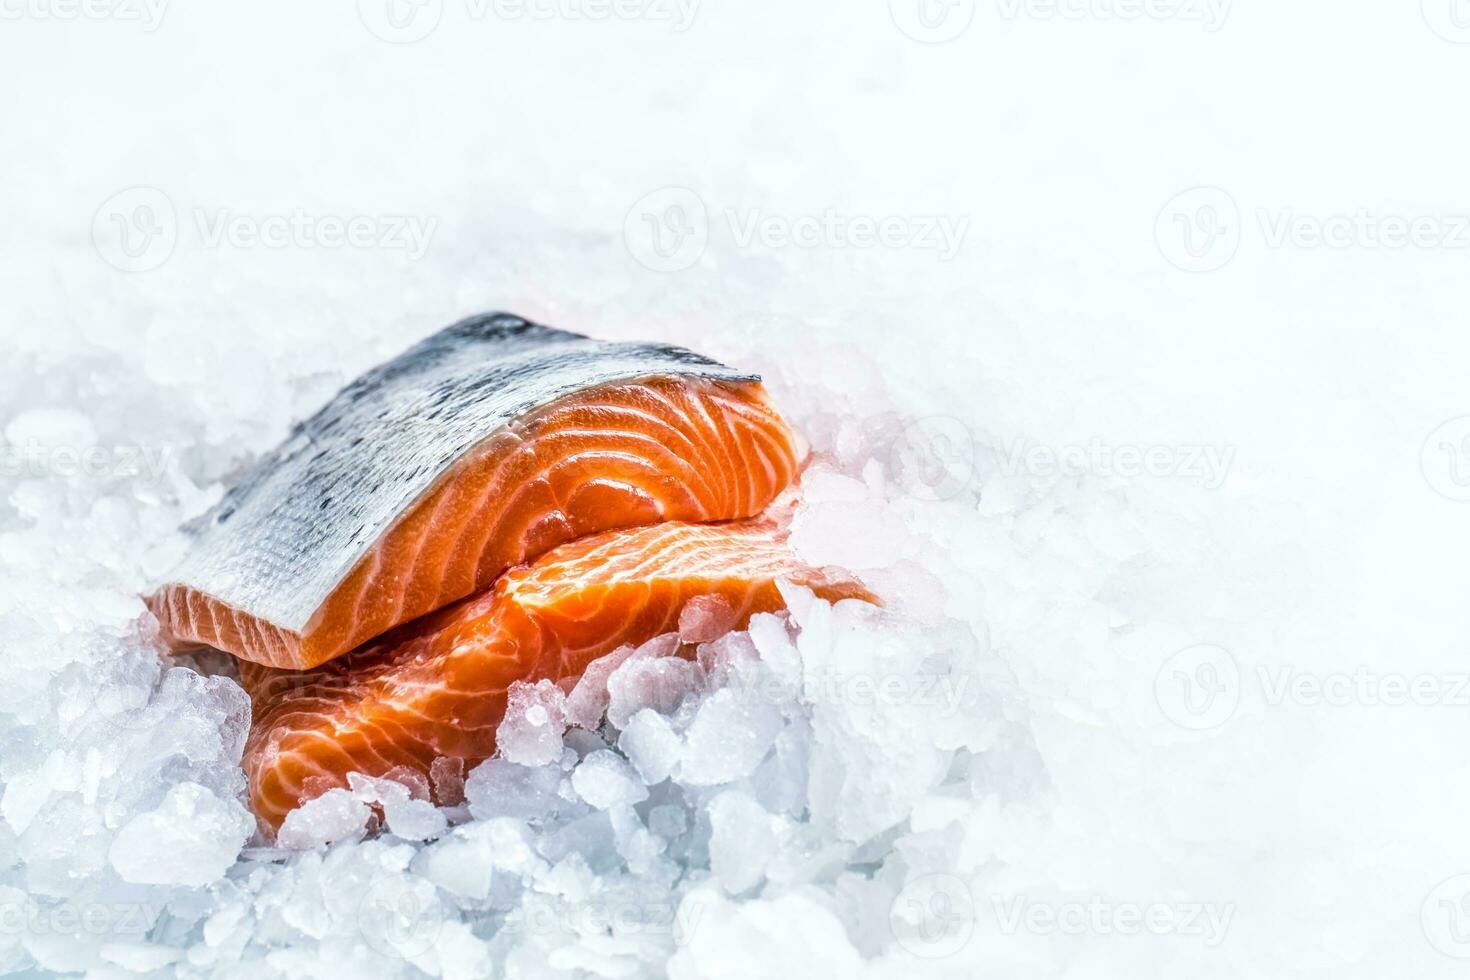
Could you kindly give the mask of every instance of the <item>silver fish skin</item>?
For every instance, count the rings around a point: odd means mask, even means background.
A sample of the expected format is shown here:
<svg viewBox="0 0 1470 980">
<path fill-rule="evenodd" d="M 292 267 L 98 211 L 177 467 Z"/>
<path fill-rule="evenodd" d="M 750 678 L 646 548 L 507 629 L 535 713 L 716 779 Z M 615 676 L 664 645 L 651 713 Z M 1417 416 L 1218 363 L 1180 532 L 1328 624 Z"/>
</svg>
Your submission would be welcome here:
<svg viewBox="0 0 1470 980">
<path fill-rule="evenodd" d="M 196 523 L 191 550 L 164 581 L 184 584 L 280 627 L 300 632 L 337 585 L 403 513 L 478 444 L 541 406 L 587 388 L 657 376 L 684 376 L 720 381 L 759 381 L 759 376 L 739 371 L 683 348 L 655 343 L 600 341 L 500 312 L 472 316 L 443 329 L 350 383 L 317 413 L 298 425 L 283 444 L 259 460 L 216 506 Z"/>
</svg>

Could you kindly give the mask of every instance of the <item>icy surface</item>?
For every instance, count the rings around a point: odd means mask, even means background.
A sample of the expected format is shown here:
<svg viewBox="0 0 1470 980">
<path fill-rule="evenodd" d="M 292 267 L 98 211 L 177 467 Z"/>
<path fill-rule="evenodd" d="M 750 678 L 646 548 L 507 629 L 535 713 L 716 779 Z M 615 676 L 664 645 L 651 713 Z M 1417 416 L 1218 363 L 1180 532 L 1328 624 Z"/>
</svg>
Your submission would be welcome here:
<svg viewBox="0 0 1470 980">
<path fill-rule="evenodd" d="M 1297 244 L 1292 216 L 1464 214 L 1466 49 L 1447 42 L 1452 4 L 1145 4 L 1101 3 L 643 4 L 697 10 L 686 30 L 659 18 L 497 17 L 515 4 L 391 4 L 443 20 L 419 42 L 389 45 L 367 25 L 386 5 L 263 0 L 235 4 L 5 4 L 0 60 L 19 83 L 0 108 L 0 857 L 0 971 L 119 977 L 991 977 L 1014 978 L 1461 977 L 1470 952 L 1465 557 L 1470 552 L 1465 431 L 1439 426 L 1468 414 L 1465 247 L 1327 247 Z M 888 603 L 883 614 L 791 593 L 792 610 L 711 642 L 710 610 L 695 610 L 653 648 L 615 653 L 563 698 L 541 688 L 509 723 L 508 758 L 433 772 L 434 812 L 411 780 L 358 784 L 293 813 L 277 847 L 252 838 L 238 763 L 250 710 L 234 680 L 160 663 L 138 592 L 179 559 L 183 526 L 347 380 L 460 316 L 496 307 L 605 338 L 667 340 L 759 372 L 813 449 L 791 537 L 808 559 L 856 569 Z M 1211 229 L 1240 238 L 1234 260 L 1214 273 L 1185 272 L 1160 250 L 1173 197 L 1216 184 L 1239 206 Z M 960 249 L 814 245 L 769 234 L 830 212 L 849 219 L 968 222 Z M 235 232 L 297 216 L 371 223 L 371 244 L 265 243 Z M 669 252 L 703 214 L 708 238 L 685 268 L 665 272 L 629 238 L 652 227 Z M 974 24 L 946 44 L 920 44 L 924 16 L 971 14 Z M 1162 453 L 1164 468 L 1122 474 L 1095 450 Z M 1419 703 L 1356 684 L 1357 671 L 1427 689 Z M 405 221 L 435 223 L 423 249 L 394 247 Z M 1154 11 L 1233 9 L 1219 29 Z M 163 8 L 152 32 L 122 14 Z"/>
<path fill-rule="evenodd" d="M 516 680 L 508 688 L 506 713 L 496 732 L 496 743 L 502 756 L 509 761 L 526 766 L 542 765 L 561 757 L 565 714 L 565 693 L 548 679 L 532 684 Z"/>
</svg>

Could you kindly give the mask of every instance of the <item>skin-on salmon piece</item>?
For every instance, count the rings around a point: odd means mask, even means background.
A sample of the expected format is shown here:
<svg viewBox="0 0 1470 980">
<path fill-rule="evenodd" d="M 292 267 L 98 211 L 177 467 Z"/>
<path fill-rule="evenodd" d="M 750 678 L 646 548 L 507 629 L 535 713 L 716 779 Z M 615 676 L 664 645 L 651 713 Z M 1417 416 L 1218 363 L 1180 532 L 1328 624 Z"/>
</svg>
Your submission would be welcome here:
<svg viewBox="0 0 1470 980">
<path fill-rule="evenodd" d="M 591 661 L 626 644 L 638 644 L 676 629 L 683 609 L 694 598 L 725 611 L 722 626 L 742 629 L 754 613 L 784 609 L 778 578 L 805 586 L 827 600 L 873 599 L 860 583 L 841 573 L 804 565 L 788 548 L 783 531 L 771 520 L 760 519 L 708 526 L 671 522 L 637 529 L 607 532 L 560 546 L 533 563 L 508 572 L 487 592 L 409 624 L 377 642 L 309 672 L 284 672 L 242 663 L 242 682 L 253 699 L 253 722 L 243 761 L 255 810 L 265 827 L 276 830 L 291 808 L 334 787 L 346 787 L 349 772 L 381 778 L 402 767 L 429 777 L 434 761 L 442 756 L 472 765 L 494 754 L 496 728 L 506 712 L 506 690 L 514 680 L 575 680 Z"/>
<path fill-rule="evenodd" d="M 802 451 L 797 437 L 770 405 L 759 379 L 680 348 L 652 344 L 600 342 L 503 314 L 488 314 L 456 323 L 353 382 L 262 461 L 201 522 L 187 558 L 147 600 L 173 648 L 210 645 L 259 664 L 288 669 L 312 668 L 392 628 L 489 586 L 502 571 L 588 533 L 665 521 L 719 521 L 756 515 L 793 480 Z"/>
</svg>

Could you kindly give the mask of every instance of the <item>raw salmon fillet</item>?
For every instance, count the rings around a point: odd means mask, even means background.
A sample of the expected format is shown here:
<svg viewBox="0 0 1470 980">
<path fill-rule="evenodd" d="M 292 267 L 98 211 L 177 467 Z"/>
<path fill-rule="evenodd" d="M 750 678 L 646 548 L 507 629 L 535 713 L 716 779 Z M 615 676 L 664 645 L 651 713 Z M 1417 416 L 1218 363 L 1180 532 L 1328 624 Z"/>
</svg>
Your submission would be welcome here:
<svg viewBox="0 0 1470 980">
<path fill-rule="evenodd" d="M 759 379 L 680 348 L 652 344 L 600 342 L 503 314 L 488 314 L 456 323 L 353 382 L 260 463 L 202 520 L 187 558 L 147 600 L 171 647 L 213 646 L 262 665 L 293 669 L 313 668 L 403 623 L 489 587 L 500 573 L 561 543 L 600 531 L 664 521 L 719 521 L 756 515 L 794 479 L 801 453 L 798 438 L 770 405 Z"/>
<path fill-rule="evenodd" d="M 741 629 L 754 613 L 785 608 L 776 580 L 804 585 L 825 599 L 873 598 L 857 581 L 843 574 L 805 565 L 788 548 L 783 531 L 771 520 L 761 519 L 704 526 L 677 522 L 603 533 L 558 547 L 535 562 L 504 574 L 489 591 L 405 626 L 369 646 L 308 672 L 285 672 L 242 663 L 242 682 L 253 699 L 253 723 L 243 757 L 252 803 L 263 824 L 274 830 L 298 804 L 334 787 L 346 787 L 349 772 L 381 778 L 403 766 L 428 778 L 435 759 L 443 757 L 473 764 L 494 754 L 496 729 L 506 710 L 506 689 L 515 680 L 573 681 L 593 660 L 625 644 L 638 644 L 676 629 L 681 612 L 693 599 L 724 610 L 721 627 Z"/>
</svg>

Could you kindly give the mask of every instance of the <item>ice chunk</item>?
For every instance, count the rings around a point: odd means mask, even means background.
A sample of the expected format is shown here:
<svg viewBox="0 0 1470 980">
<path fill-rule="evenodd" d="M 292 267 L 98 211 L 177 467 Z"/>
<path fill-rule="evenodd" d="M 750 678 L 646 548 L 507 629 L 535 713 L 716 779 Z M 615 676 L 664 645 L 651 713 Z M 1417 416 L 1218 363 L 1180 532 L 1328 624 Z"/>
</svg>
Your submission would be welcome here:
<svg viewBox="0 0 1470 980">
<path fill-rule="evenodd" d="M 104 960 L 122 967 L 130 973 L 139 974 L 154 973 L 182 958 L 184 950 L 148 943 L 115 941 L 106 943 L 101 947 L 100 954 Z"/>
<path fill-rule="evenodd" d="M 382 809 L 389 832 L 406 840 L 425 840 L 442 834 L 447 826 L 447 818 L 426 799 L 427 785 L 421 774 L 406 770 L 394 770 L 394 774 L 403 778 L 404 783 L 392 778 L 375 779 L 356 773 L 349 774 L 349 784 L 355 797 L 365 803 L 379 805 Z"/>
<path fill-rule="evenodd" d="M 783 683 L 793 687 L 800 682 L 802 671 L 801 657 L 796 645 L 792 639 L 787 620 L 784 616 L 763 613 L 752 617 L 749 627 L 749 637 L 768 669 Z"/>
<path fill-rule="evenodd" d="M 695 663 L 676 656 L 640 656 L 626 660 L 608 679 L 609 703 L 607 714 L 609 723 L 621 729 L 632 715 L 645 707 L 666 713 L 676 708 L 686 695 L 703 683 L 703 670 Z"/>
<path fill-rule="evenodd" d="M 648 797 L 648 791 L 627 761 L 621 756 L 611 750 L 601 750 L 591 754 L 578 765 L 572 776 L 572 785 L 582 799 L 598 809 L 641 802 Z"/>
<path fill-rule="evenodd" d="M 763 978 L 772 975 L 772 964 L 779 964 L 779 975 L 795 977 L 821 976 L 842 977 L 864 976 L 864 962 L 848 937 L 842 922 L 833 912 L 810 897 L 796 892 L 773 899 L 733 902 L 703 889 L 685 895 L 677 914 L 683 941 L 667 965 L 669 980 L 695 980 L 702 977 Z"/>
<path fill-rule="evenodd" d="M 565 729 L 565 695 L 553 682 L 544 679 L 534 684 L 518 681 L 512 683 L 508 689 L 506 713 L 497 730 L 497 746 L 500 754 L 505 760 L 527 766 L 543 765 L 560 757 L 562 750 L 562 736 Z"/>
<path fill-rule="evenodd" d="M 728 599 L 718 594 L 693 596 L 680 612 L 678 623 L 678 633 L 682 642 L 692 644 L 709 642 L 729 632 L 736 625 L 738 614 Z"/>
<path fill-rule="evenodd" d="M 681 806 L 670 804 L 663 804 L 650 808 L 647 821 L 650 831 L 667 840 L 671 841 L 685 833 L 689 825 L 688 812 Z"/>
<path fill-rule="evenodd" d="M 452 836 L 437 842 L 418 854 L 412 864 L 412 869 L 449 893 L 474 900 L 485 900 L 489 895 L 493 878 L 494 864 L 488 842 L 478 835 L 471 835 L 461 831 Z"/>
<path fill-rule="evenodd" d="M 430 777 L 434 797 L 441 805 L 456 806 L 463 802 L 465 781 L 464 760 L 456 758 L 440 757 L 431 762 Z"/>
<path fill-rule="evenodd" d="M 638 772 L 644 783 L 651 786 L 668 779 L 679 759 L 683 744 L 666 717 L 650 709 L 640 710 L 628 720 L 618 740 L 618 746 Z"/>
<path fill-rule="evenodd" d="M 752 888 L 763 880 L 766 866 L 777 849 L 777 837 L 773 819 L 760 805 L 743 792 L 728 789 L 711 800 L 708 810 L 712 831 L 709 845 L 710 867 L 723 887 L 732 894 L 739 894 Z"/>
<path fill-rule="evenodd" d="M 87 416 L 71 408 L 53 408 L 41 407 L 27 410 L 15 416 L 4 427 L 5 440 L 13 447 L 24 449 L 31 447 L 50 449 L 67 449 L 77 452 L 97 445 L 97 433 L 92 420 Z"/>
<path fill-rule="evenodd" d="M 684 752 L 678 767 L 678 779 L 696 785 L 711 785 L 733 781 L 747 776 L 758 766 L 783 726 L 782 716 L 775 706 L 748 692 L 744 696 L 730 688 L 723 688 L 712 695 L 701 705 L 687 733 Z"/>
<path fill-rule="evenodd" d="M 217 879 L 229 868 L 254 829 L 254 820 L 235 799 L 222 799 L 197 783 L 183 782 L 173 785 L 157 808 L 136 815 L 120 830 L 110 849 L 109 859 L 123 880 L 140 883 L 203 886 Z"/>
<path fill-rule="evenodd" d="M 607 811 L 613 830 L 617 851 L 630 871 L 635 875 L 645 877 L 655 874 L 661 863 L 667 842 L 647 829 L 632 806 L 620 806 Z"/>
<path fill-rule="evenodd" d="M 608 707 L 608 678 L 621 664 L 635 654 L 636 648 L 630 645 L 626 645 L 591 662 L 586 668 L 566 700 L 565 710 L 568 723 L 587 729 L 594 729 L 599 726 Z"/>
<path fill-rule="evenodd" d="M 277 835 L 277 843 L 284 848 L 297 850 L 310 848 L 360 835 L 364 831 L 371 812 L 369 807 L 347 790 L 338 788 L 330 790 L 288 813 Z"/>
<path fill-rule="evenodd" d="M 45 771 L 16 773 L 5 786 L 3 798 L 0 798 L 0 813 L 16 834 L 24 833 L 50 797 L 52 790 L 51 782 Z"/>
<path fill-rule="evenodd" d="M 497 758 L 482 763 L 471 772 L 465 783 L 465 795 L 472 814 L 482 819 L 498 816 L 509 816 L 527 820 L 545 819 L 556 811 L 560 803 L 557 791 L 561 778 L 559 771 L 553 767 L 527 767 Z"/>
<path fill-rule="evenodd" d="M 760 655 L 747 633 L 728 633 L 713 641 L 700 645 L 697 652 L 697 660 L 707 677 L 711 687 L 724 686 L 740 675 L 749 673 L 750 668 L 758 663 Z"/>
</svg>

